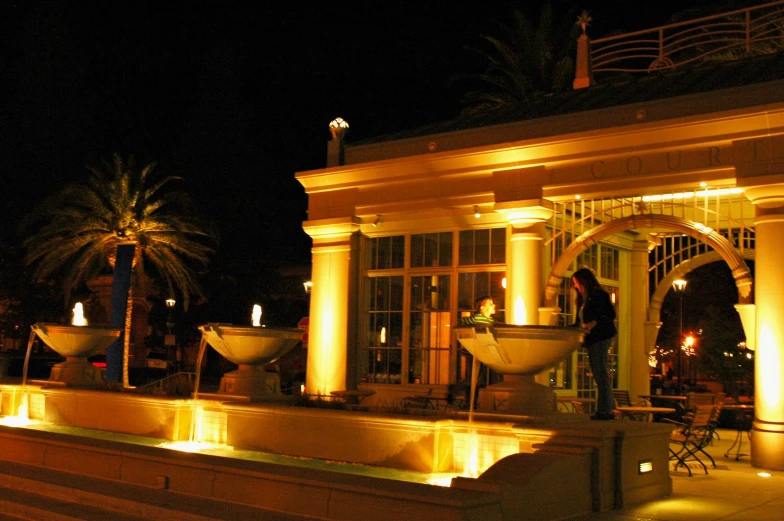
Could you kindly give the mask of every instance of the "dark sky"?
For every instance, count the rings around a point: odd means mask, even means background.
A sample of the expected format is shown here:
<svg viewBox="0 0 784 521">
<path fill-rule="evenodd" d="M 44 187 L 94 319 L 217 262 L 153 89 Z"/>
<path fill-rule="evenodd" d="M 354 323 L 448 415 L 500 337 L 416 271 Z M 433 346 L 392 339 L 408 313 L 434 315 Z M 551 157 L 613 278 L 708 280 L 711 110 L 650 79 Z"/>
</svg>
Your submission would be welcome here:
<svg viewBox="0 0 784 521">
<path fill-rule="evenodd" d="M 217 261 L 251 271 L 261 266 L 309 262 L 310 240 L 301 229 L 307 202 L 294 172 L 325 167 L 328 122 L 338 115 L 350 122 L 349 141 L 455 116 L 459 92 L 450 91 L 446 79 L 475 67 L 464 47 L 475 43 L 493 19 L 504 17 L 511 4 L 536 14 L 539 2 L 466 3 L 462 2 L 164 2 L 158 1 L 56 2 L 0 0 L 0 122 L 2 185 L 0 238 L 11 240 L 16 218 L 39 199 L 86 175 L 85 164 L 93 164 L 115 152 L 134 155 L 140 162 L 156 161 L 165 174 L 185 176 L 185 189 L 193 193 L 206 217 L 219 224 L 223 240 Z M 595 21 L 590 31 L 598 38 L 613 29 L 640 29 L 663 23 L 669 14 L 654 2 L 610 1 L 574 4 L 591 10 Z M 565 12 L 572 2 L 555 2 L 556 13 Z"/>
</svg>

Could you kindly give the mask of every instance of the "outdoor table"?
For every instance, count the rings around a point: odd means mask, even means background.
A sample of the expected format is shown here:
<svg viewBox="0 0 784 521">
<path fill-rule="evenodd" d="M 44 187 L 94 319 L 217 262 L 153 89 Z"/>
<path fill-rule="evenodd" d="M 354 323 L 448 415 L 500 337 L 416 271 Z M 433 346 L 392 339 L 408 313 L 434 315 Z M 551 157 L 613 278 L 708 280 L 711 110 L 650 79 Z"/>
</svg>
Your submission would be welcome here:
<svg viewBox="0 0 784 521">
<path fill-rule="evenodd" d="M 665 417 L 668 417 L 673 420 L 678 421 L 682 421 L 682 416 L 686 411 L 685 407 L 688 400 L 688 396 L 678 395 L 637 395 L 641 398 L 647 399 L 652 406 L 661 407 L 670 407 L 674 408 L 674 411 L 668 415 L 660 414 L 655 417 L 655 421 L 658 421 Z"/>
<path fill-rule="evenodd" d="M 678 402 L 684 402 L 688 400 L 688 396 L 676 395 L 637 395 L 641 398 L 643 398 L 649 401 L 656 400 L 666 400 Z"/>
<path fill-rule="evenodd" d="M 557 401 L 559 405 L 563 406 L 566 412 L 570 412 L 575 413 L 573 403 L 578 402 L 584 404 L 596 404 L 596 398 L 584 397 L 562 396 L 558 396 Z"/>
<path fill-rule="evenodd" d="M 375 394 L 375 391 L 358 389 L 356 390 L 342 390 L 332 391 L 330 394 L 335 397 L 342 398 L 350 409 L 358 408 L 361 402 L 366 398 Z"/>
<path fill-rule="evenodd" d="M 674 408 L 646 406 L 625 406 L 616 408 L 615 410 L 621 413 L 622 417 L 627 417 L 635 420 L 639 417 L 643 417 L 644 414 L 647 421 L 651 421 L 652 416 L 654 413 L 671 414 L 676 412 Z"/>
<path fill-rule="evenodd" d="M 727 404 L 722 406 L 722 409 L 735 412 L 735 419 L 736 437 L 732 444 L 724 454 L 725 458 L 729 457 L 732 450 L 737 445 L 736 453 L 734 458 L 737 462 L 740 457 L 749 455 L 745 453 L 741 453 L 743 433 L 745 432 L 749 443 L 751 443 L 750 432 L 754 415 L 754 404 Z"/>
<path fill-rule="evenodd" d="M 427 395 L 416 395 L 405 397 L 402 402 L 404 407 L 411 407 L 420 408 L 424 410 L 430 409 L 435 411 L 439 410 L 442 403 L 447 404 L 447 398 L 443 397 Z"/>
</svg>

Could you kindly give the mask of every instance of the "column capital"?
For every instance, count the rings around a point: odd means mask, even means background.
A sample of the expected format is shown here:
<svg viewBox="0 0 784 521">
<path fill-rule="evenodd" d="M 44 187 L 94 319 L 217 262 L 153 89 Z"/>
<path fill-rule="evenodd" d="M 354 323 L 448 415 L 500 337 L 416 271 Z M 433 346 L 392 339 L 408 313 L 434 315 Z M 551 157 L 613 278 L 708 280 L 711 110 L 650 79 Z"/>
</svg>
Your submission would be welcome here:
<svg viewBox="0 0 784 521">
<path fill-rule="evenodd" d="M 784 183 L 776 183 L 772 184 L 760 185 L 744 187 L 744 195 L 756 206 L 762 208 L 779 208 L 784 206 Z"/>
<path fill-rule="evenodd" d="M 348 217 L 342 217 L 316 220 L 303 222 L 303 230 L 315 241 L 335 241 L 348 240 L 352 234 L 360 229 L 360 223 L 357 217 L 352 216 Z"/>
<path fill-rule="evenodd" d="M 527 200 L 511 201 L 501 203 L 497 203 L 493 206 L 495 211 L 504 215 L 508 223 L 514 226 L 527 227 L 534 224 L 543 223 L 552 218 L 554 212 L 552 202 L 545 199 L 531 199 Z"/>
</svg>

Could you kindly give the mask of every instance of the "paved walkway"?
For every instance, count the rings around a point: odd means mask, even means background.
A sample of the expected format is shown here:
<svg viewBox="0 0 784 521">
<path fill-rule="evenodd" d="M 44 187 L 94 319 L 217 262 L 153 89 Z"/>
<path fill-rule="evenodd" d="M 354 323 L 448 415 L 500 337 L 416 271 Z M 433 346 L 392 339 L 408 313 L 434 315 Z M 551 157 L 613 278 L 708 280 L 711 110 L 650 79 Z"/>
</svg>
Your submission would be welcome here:
<svg viewBox="0 0 784 521">
<path fill-rule="evenodd" d="M 720 438 L 707 450 L 714 458 L 718 468 L 709 467 L 708 474 L 698 465 L 692 468 L 692 478 L 683 467 L 670 473 L 673 481 L 673 494 L 667 498 L 632 507 L 574 518 L 570 521 L 768 521 L 784 521 L 784 472 L 770 472 L 771 477 L 761 477 L 756 474 L 763 469 L 751 468 L 748 455 L 742 457 L 736 462 L 734 458 L 735 448 L 732 457 L 725 459 L 724 454 L 736 438 L 736 430 L 718 429 Z M 741 453 L 749 451 L 749 443 L 744 433 Z"/>
</svg>

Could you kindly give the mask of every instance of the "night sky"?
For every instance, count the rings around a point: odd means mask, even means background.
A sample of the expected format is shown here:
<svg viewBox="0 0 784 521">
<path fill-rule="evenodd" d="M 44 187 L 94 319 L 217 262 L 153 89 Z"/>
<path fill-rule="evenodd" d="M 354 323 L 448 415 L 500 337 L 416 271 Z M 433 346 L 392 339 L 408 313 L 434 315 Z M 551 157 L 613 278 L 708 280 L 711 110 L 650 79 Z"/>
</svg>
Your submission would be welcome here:
<svg viewBox="0 0 784 521">
<path fill-rule="evenodd" d="M 456 116 L 460 93 L 450 87 L 450 76 L 476 71 L 478 65 L 464 47 L 474 45 L 494 20 L 505 18 L 511 5 L 536 15 L 540 2 L 461 3 L 448 1 L 430 2 L 162 2 L 158 1 L 58 2 L 0 0 L 0 97 L 1 240 L 15 240 L 16 219 L 42 197 L 86 176 L 85 164 L 96 164 L 114 152 L 134 155 L 140 164 L 156 160 L 162 173 L 185 177 L 184 189 L 192 193 L 206 217 L 219 225 L 222 241 L 214 263 L 241 276 L 265 267 L 310 263 L 310 240 L 300 227 L 306 216 L 306 198 L 294 172 L 325 167 L 329 121 L 340 115 L 351 124 L 348 142 Z M 573 4 L 579 9 L 588 8 L 595 19 L 588 33 L 596 37 L 663 24 L 670 14 L 655 2 L 607 1 Z M 555 2 L 556 13 L 565 12 L 574 2 Z"/>
</svg>

